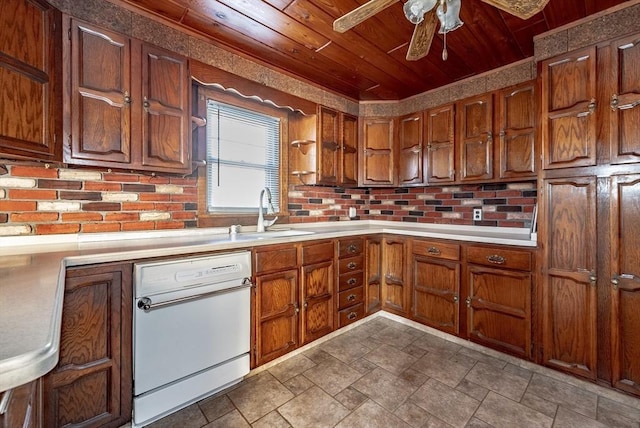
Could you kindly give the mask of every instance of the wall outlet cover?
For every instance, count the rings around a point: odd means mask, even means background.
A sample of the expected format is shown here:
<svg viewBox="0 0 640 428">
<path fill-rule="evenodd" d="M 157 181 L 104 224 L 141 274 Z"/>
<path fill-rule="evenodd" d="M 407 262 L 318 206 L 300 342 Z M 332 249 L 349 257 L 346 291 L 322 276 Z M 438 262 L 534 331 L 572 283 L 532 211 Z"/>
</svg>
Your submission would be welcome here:
<svg viewBox="0 0 640 428">
<path fill-rule="evenodd" d="M 476 221 L 481 221 L 482 219 L 482 209 L 478 208 L 474 208 L 476 209 L 473 209 L 473 220 Z"/>
</svg>

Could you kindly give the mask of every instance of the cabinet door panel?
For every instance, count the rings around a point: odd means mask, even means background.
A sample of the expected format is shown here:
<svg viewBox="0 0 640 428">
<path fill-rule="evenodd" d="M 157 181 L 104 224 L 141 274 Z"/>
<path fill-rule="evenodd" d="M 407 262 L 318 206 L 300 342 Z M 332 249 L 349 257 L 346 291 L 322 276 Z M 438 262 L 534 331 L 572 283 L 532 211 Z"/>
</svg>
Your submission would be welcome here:
<svg viewBox="0 0 640 428">
<path fill-rule="evenodd" d="M 445 106 L 430 110 L 426 114 L 425 123 L 426 129 L 427 151 L 426 174 L 426 181 L 429 183 L 445 183 L 455 181 L 455 155 L 454 132 L 454 115 L 455 109 L 453 103 Z"/>
<path fill-rule="evenodd" d="M 596 181 L 594 176 L 583 178 L 545 180 L 543 194 L 545 225 L 541 224 L 546 245 L 543 260 L 544 289 L 543 314 L 544 319 L 543 334 L 543 357 L 546 364 L 572 373 L 594 379 L 596 374 L 596 346 L 597 296 L 595 284 L 596 270 Z"/>
<path fill-rule="evenodd" d="M 417 185 L 423 183 L 423 157 L 422 153 L 423 141 L 423 126 L 421 113 L 417 113 L 399 119 L 399 148 L 398 185 Z"/>
<path fill-rule="evenodd" d="M 460 162 L 460 181 L 491 179 L 493 176 L 493 109 L 492 94 L 487 94 L 460 102 L 457 107 L 459 156 Z"/>
<path fill-rule="evenodd" d="M 460 264 L 435 260 L 421 256 L 413 255 L 413 273 L 412 277 L 413 297 L 413 318 L 417 321 L 451 334 L 457 335 L 459 331 L 459 310 Z"/>
<path fill-rule="evenodd" d="M 65 160 L 72 163 L 94 164 L 98 161 L 121 163 L 123 168 L 132 161 L 130 134 L 131 112 L 130 64 L 130 42 L 125 36 L 97 28 L 87 24 L 72 21 L 71 60 L 71 153 L 65 153 Z"/>
<path fill-rule="evenodd" d="M 320 145 L 318 168 L 318 179 L 319 183 L 329 185 L 334 185 L 338 184 L 338 171 L 340 147 L 339 140 L 340 133 L 339 112 L 322 106 L 319 109 L 319 136 L 318 141 Z"/>
<path fill-rule="evenodd" d="M 362 185 L 393 185 L 394 184 L 394 119 L 386 118 L 365 118 L 363 121 L 363 133 L 362 140 L 363 144 L 362 175 Z"/>
<path fill-rule="evenodd" d="M 596 159 L 596 75 L 595 46 L 571 53 L 556 59 L 543 61 L 541 74 L 542 86 L 541 101 L 542 119 L 542 143 L 543 168 L 548 169 L 595 165 Z"/>
<path fill-rule="evenodd" d="M 353 187 L 357 185 L 358 173 L 358 156 L 357 152 L 358 130 L 358 121 L 357 117 L 344 114 L 342 122 L 342 141 L 341 154 L 342 160 L 339 166 L 341 167 L 340 176 L 340 181 L 343 186 L 348 187 Z"/>
<path fill-rule="evenodd" d="M 611 148 L 612 152 L 611 161 L 615 164 L 640 162 L 640 120 L 640 75 L 638 71 L 640 67 L 640 37 L 637 35 L 615 42 L 612 51 L 612 76 L 614 80 L 614 94 L 611 101 L 614 108 L 610 109 Z"/>
<path fill-rule="evenodd" d="M 638 221 L 638 213 L 640 213 L 640 175 L 612 177 L 611 230 L 612 245 L 611 252 L 611 271 L 613 276 L 611 297 L 612 365 L 613 383 L 615 387 L 640 396 L 640 341 L 640 290 L 640 227 Z"/>
<path fill-rule="evenodd" d="M 383 307 L 391 310 L 403 315 L 407 315 L 409 310 L 409 293 L 405 270 L 406 262 L 406 247 L 404 239 L 396 238 L 383 238 L 383 256 L 382 254 L 384 276 L 383 281 L 382 295 Z"/>
<path fill-rule="evenodd" d="M 301 286 L 302 290 L 302 344 L 308 343 L 333 331 L 334 309 L 334 300 L 333 296 L 334 290 L 334 275 L 333 260 L 302 267 L 302 282 Z"/>
<path fill-rule="evenodd" d="M 382 290 L 381 257 L 382 253 L 381 238 L 367 238 L 365 243 L 366 247 L 366 277 L 365 290 L 366 312 L 372 313 L 380 309 L 382 298 L 381 294 Z"/>
<path fill-rule="evenodd" d="M 535 145 L 535 108 L 534 83 L 528 83 L 500 92 L 500 107 L 499 111 L 500 135 L 499 153 L 500 163 L 500 178 L 525 177 L 535 176 L 535 158 L 536 154 Z"/>
<path fill-rule="evenodd" d="M 143 44 L 141 50 L 142 65 L 141 69 L 142 77 L 142 140 L 143 144 L 142 153 L 142 165 L 152 167 L 159 170 L 176 171 L 189 171 L 191 167 L 190 162 L 190 137 L 189 90 L 190 92 L 188 61 L 184 58 L 159 48 Z"/>
</svg>

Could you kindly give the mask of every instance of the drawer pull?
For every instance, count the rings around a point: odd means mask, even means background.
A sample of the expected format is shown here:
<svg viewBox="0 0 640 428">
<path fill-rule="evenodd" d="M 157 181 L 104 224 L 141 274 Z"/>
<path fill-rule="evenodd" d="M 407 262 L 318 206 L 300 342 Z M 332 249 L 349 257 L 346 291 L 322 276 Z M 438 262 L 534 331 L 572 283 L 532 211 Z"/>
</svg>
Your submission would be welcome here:
<svg viewBox="0 0 640 428">
<path fill-rule="evenodd" d="M 356 268 L 357 266 L 357 264 L 355 262 L 351 262 L 347 264 L 347 268 L 352 270 Z"/>
<path fill-rule="evenodd" d="M 348 285 L 352 285 L 356 284 L 357 280 L 355 278 L 351 278 L 347 280 L 347 283 Z"/>
<path fill-rule="evenodd" d="M 357 252 L 357 246 L 353 244 L 350 244 L 347 248 L 347 252 L 349 253 L 353 253 Z"/>
<path fill-rule="evenodd" d="M 498 255 L 491 255 L 486 257 L 488 262 L 493 264 L 497 264 L 501 265 L 506 263 L 506 258 L 503 257 Z"/>
<path fill-rule="evenodd" d="M 434 255 L 439 255 L 441 254 L 441 250 L 436 247 L 429 247 L 427 250 L 428 253 Z"/>
<path fill-rule="evenodd" d="M 353 301 L 355 300 L 357 296 L 355 294 L 351 294 L 347 296 L 347 301 Z"/>
<path fill-rule="evenodd" d="M 357 317 L 357 313 L 355 312 L 350 312 L 347 316 L 348 319 L 351 320 L 355 319 Z"/>
</svg>

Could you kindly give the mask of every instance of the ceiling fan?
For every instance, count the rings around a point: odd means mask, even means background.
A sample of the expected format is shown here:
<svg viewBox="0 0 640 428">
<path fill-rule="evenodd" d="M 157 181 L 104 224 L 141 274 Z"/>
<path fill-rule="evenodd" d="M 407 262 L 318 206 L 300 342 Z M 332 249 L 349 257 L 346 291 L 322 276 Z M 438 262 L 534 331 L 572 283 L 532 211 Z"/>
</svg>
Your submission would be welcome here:
<svg viewBox="0 0 640 428">
<path fill-rule="evenodd" d="M 418 60 L 428 54 L 438 19 L 440 23 L 439 33 L 444 35 L 445 45 L 443 52 L 443 60 L 447 60 L 446 39 L 446 34 L 464 25 L 459 16 L 461 0 L 407 0 L 404 4 L 403 9 L 406 17 L 415 27 L 409 46 L 406 58 L 408 60 Z M 401 0 L 370 0 L 359 7 L 335 20 L 333 26 L 334 30 L 341 33 L 346 31 Z M 527 19 L 539 12 L 545 7 L 549 0 L 480 0 L 522 19 Z"/>
</svg>

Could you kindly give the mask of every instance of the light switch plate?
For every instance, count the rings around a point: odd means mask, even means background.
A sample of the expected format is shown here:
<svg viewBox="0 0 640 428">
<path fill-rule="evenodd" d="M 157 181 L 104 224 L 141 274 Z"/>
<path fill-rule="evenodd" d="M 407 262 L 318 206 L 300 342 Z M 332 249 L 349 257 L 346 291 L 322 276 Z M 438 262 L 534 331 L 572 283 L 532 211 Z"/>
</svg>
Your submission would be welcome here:
<svg viewBox="0 0 640 428">
<path fill-rule="evenodd" d="M 482 209 L 478 208 L 474 208 L 476 209 L 473 209 L 473 220 L 476 221 L 481 221 L 482 219 Z"/>
</svg>

